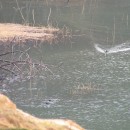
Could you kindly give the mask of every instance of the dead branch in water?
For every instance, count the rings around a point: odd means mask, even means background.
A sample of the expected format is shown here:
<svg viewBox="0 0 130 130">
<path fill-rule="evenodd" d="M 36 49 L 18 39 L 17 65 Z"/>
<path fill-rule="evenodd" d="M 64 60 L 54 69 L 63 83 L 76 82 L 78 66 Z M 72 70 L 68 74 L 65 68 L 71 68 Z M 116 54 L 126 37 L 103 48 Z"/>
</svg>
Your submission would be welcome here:
<svg viewBox="0 0 130 130">
<path fill-rule="evenodd" d="M 4 74 L 4 78 L 2 75 L 2 79 L 0 76 L 0 81 L 6 78 L 6 76 L 11 75 L 17 76 L 19 77 L 23 77 L 25 79 L 30 78 L 28 79 L 35 77 L 38 73 L 42 73 L 42 71 L 45 78 L 50 75 L 54 76 L 54 74 L 51 67 L 52 67 L 51 65 L 45 64 L 42 62 L 37 62 L 37 63 L 32 60 L 27 52 L 17 51 L 13 51 L 15 52 L 9 51 L 11 52 L 8 52 L 0 54 L 0 71 L 3 76 Z M 11 58 L 6 59 L 5 55 L 6 57 L 9 54 L 13 54 L 11 57 Z M 15 54 L 16 53 L 22 53 L 20 54 Z M 53 66 L 53 69 L 54 69 L 55 66 Z M 24 55 L 23 57 L 21 56 Z"/>
</svg>

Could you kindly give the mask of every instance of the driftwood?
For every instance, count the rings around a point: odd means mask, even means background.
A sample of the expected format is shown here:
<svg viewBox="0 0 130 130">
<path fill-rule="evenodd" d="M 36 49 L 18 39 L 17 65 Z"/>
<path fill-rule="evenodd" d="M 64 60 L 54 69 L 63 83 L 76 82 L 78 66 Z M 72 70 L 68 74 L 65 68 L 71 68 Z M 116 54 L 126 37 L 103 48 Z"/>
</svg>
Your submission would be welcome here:
<svg viewBox="0 0 130 130">
<path fill-rule="evenodd" d="M 57 42 L 62 36 L 63 32 L 60 29 L 51 27 L 40 27 L 26 26 L 18 24 L 0 24 L 0 44 L 18 43 L 23 43 L 30 42 L 28 43 L 33 42 L 31 43 L 42 42 L 55 43 L 55 41 Z"/>
</svg>

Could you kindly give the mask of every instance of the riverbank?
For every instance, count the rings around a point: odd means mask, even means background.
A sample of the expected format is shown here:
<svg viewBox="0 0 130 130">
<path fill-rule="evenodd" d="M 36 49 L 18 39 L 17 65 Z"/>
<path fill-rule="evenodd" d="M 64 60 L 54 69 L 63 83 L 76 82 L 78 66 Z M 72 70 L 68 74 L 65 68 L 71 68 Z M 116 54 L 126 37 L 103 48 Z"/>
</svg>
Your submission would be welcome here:
<svg viewBox="0 0 130 130">
<path fill-rule="evenodd" d="M 54 119 L 40 119 L 30 115 L 30 114 L 24 112 L 16 107 L 16 106 L 9 98 L 2 94 L 0 94 L 0 129 L 22 129 L 35 130 L 62 130 L 84 130 L 84 129 L 74 122 L 70 120 Z"/>
<path fill-rule="evenodd" d="M 48 27 L 37 27 L 25 25 L 15 24 L 5 23 L 7 24 L 0 24 L 0 44 L 7 44 L 5 45 L 12 43 L 18 43 L 16 44 L 25 43 L 41 43 L 46 42 L 50 44 L 55 43 L 61 39 L 62 39 L 62 38 L 64 34 L 63 35 L 63 30 L 58 29 L 60 28 Z"/>
</svg>

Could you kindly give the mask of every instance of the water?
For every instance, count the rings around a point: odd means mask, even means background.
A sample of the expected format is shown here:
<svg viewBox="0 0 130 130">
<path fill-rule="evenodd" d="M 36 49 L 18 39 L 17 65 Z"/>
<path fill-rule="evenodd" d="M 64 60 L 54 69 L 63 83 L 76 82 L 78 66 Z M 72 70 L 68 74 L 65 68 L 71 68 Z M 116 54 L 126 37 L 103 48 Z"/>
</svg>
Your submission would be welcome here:
<svg viewBox="0 0 130 130">
<path fill-rule="evenodd" d="M 96 50 L 102 53 L 104 53 L 108 54 L 121 52 L 130 51 L 130 43 L 128 42 L 124 43 L 123 43 L 119 45 L 117 45 L 114 47 L 108 48 L 110 49 L 106 48 L 102 48 L 102 46 L 98 44 L 96 44 L 94 45 Z M 100 48 L 100 46 L 101 46 L 101 47 Z"/>
<path fill-rule="evenodd" d="M 26 10 L 23 11 L 25 21 L 21 17 L 19 11 L 13 11 L 17 6 L 16 2 L 13 2 L 9 5 L 1 0 L 0 17 L 0 22 L 12 22 L 21 23 L 26 21 L 34 24 L 34 20 L 32 18 L 32 11 L 34 8 L 35 16 L 35 24 L 38 25 L 48 24 L 47 22 L 51 23 L 55 26 L 63 27 L 63 24 L 74 30 L 80 30 L 80 36 L 71 39 L 64 44 L 65 45 L 49 46 L 42 45 L 39 47 L 24 46 L 20 47 L 14 46 L 14 49 L 29 49 L 28 53 L 33 60 L 37 62 L 43 61 L 43 63 L 48 64 L 53 73 L 41 71 L 32 77 L 27 76 L 26 78 L 17 76 L 11 77 L 9 75 L 3 83 L 4 85 L 0 87 L 0 91 L 8 96 L 16 103 L 18 107 L 40 118 L 61 118 L 63 119 L 68 118 L 75 121 L 86 129 L 95 130 L 130 130 L 130 93 L 130 61 L 129 22 L 129 16 L 130 4 L 129 0 L 111 0 L 107 1 L 103 0 L 91 1 L 87 0 L 84 4 L 80 3 L 74 4 L 73 0 L 68 5 L 63 1 L 58 5 L 53 3 L 46 6 L 46 3 L 39 4 L 38 2 L 34 4 L 29 2 L 21 5 L 19 0 L 19 7 L 25 7 Z M 50 11 L 51 7 L 52 13 L 48 22 L 48 15 Z M 91 37 L 91 41 L 87 41 L 88 37 Z M 107 54 L 104 53 L 105 50 L 108 50 Z M 9 16 L 9 11 L 11 12 Z"/>
</svg>

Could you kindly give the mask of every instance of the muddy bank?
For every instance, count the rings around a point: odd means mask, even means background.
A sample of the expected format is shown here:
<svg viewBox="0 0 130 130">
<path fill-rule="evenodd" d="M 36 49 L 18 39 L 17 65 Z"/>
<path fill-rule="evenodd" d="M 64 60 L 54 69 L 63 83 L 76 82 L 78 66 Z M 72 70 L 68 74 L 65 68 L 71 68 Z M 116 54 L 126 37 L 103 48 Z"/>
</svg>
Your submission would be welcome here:
<svg viewBox="0 0 130 130">
<path fill-rule="evenodd" d="M 77 124 L 70 120 L 54 119 L 39 119 L 28 114 L 17 108 L 15 104 L 7 97 L 2 94 L 0 94 L 0 129 L 18 129 L 39 130 L 71 130 L 85 130 Z"/>
</svg>

